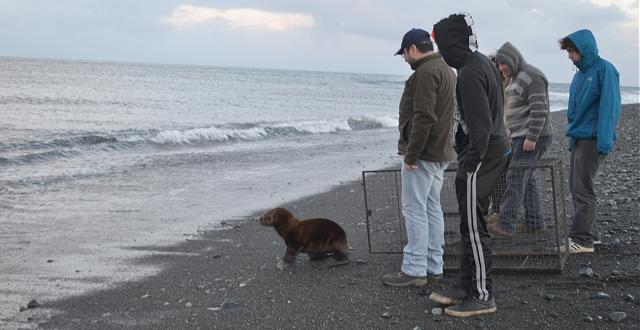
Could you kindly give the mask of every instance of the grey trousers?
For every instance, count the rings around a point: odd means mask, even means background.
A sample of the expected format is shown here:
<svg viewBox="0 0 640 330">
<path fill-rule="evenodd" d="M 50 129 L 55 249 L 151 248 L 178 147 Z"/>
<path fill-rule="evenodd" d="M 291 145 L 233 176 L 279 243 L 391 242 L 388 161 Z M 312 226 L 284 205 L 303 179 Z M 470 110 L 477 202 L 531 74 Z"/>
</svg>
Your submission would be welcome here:
<svg viewBox="0 0 640 330">
<path fill-rule="evenodd" d="M 597 205 L 594 182 L 598 175 L 599 168 L 606 156 L 598 153 L 596 139 L 576 139 L 571 154 L 569 180 L 570 191 L 571 191 L 575 209 L 569 237 L 580 244 L 591 248 L 595 237 L 593 229 L 596 217 Z"/>
</svg>

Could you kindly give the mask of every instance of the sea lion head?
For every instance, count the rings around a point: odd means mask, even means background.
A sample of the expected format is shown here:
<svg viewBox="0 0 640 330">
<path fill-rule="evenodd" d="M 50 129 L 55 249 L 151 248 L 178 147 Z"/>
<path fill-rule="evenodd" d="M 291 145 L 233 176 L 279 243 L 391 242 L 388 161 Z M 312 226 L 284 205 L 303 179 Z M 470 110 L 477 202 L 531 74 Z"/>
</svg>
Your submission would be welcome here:
<svg viewBox="0 0 640 330">
<path fill-rule="evenodd" d="M 264 213 L 260 218 L 260 224 L 267 226 L 274 226 L 287 220 L 293 216 L 289 211 L 283 208 L 274 208 Z"/>
</svg>

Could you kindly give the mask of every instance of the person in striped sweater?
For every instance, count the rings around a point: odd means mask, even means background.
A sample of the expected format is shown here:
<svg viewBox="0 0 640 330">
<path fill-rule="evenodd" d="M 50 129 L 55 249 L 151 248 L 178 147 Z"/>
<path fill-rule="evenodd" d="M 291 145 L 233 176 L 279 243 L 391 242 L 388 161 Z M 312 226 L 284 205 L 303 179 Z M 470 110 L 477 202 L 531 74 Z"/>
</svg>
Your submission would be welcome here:
<svg viewBox="0 0 640 330">
<path fill-rule="evenodd" d="M 550 123 L 550 115 L 548 89 L 548 82 L 544 74 L 537 68 L 527 63 L 517 48 L 507 41 L 496 53 L 496 59 L 499 69 L 506 78 L 510 79 L 506 89 L 506 121 L 510 133 L 512 150 L 512 161 L 533 161 L 542 158 L 552 140 L 552 127 Z M 525 213 L 523 227 L 528 232 L 539 232 L 545 229 L 544 217 L 542 212 L 534 167 L 523 169 L 510 169 L 507 174 L 507 186 L 501 206 L 498 222 L 490 224 L 489 229 L 493 234 L 507 236 L 512 234 L 516 228 L 516 221 L 519 210 L 524 206 Z"/>
</svg>

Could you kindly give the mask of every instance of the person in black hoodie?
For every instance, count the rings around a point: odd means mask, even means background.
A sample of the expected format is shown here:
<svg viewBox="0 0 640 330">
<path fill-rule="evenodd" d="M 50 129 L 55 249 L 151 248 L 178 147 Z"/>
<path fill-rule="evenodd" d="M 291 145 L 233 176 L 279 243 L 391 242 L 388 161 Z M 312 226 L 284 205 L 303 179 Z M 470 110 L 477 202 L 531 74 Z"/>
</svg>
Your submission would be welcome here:
<svg viewBox="0 0 640 330">
<path fill-rule="evenodd" d="M 492 290 L 491 268 L 492 264 L 492 251 L 490 237 L 486 222 L 489 205 L 489 196 L 498 178 L 508 166 L 510 150 L 507 133 L 503 121 L 503 111 L 504 98 L 501 87 L 501 76 L 494 64 L 484 55 L 474 49 L 477 48 L 476 37 L 471 27 L 472 23 L 470 16 L 463 14 L 453 14 L 435 24 L 432 35 L 445 62 L 457 70 L 456 100 L 458 107 L 456 114 L 455 150 L 458 155 L 458 168 L 455 181 L 456 192 L 461 220 L 460 227 L 462 246 L 458 284 L 445 292 L 435 292 L 430 295 L 431 300 L 448 306 L 445 310 L 446 315 L 462 317 L 493 313 L 497 310 Z"/>
</svg>

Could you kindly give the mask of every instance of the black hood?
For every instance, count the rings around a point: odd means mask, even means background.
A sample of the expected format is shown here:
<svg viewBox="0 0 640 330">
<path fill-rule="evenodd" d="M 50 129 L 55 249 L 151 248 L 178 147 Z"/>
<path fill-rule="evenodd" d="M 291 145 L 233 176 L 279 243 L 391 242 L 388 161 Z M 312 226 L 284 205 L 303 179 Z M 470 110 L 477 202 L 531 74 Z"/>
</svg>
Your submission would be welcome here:
<svg viewBox="0 0 640 330">
<path fill-rule="evenodd" d="M 470 37 L 473 33 L 472 29 L 466 22 L 464 14 L 452 14 L 447 18 L 440 20 L 434 27 L 432 36 L 437 44 L 440 53 L 449 66 L 458 69 L 462 67 L 468 55 L 473 52 L 470 46 Z"/>
</svg>

